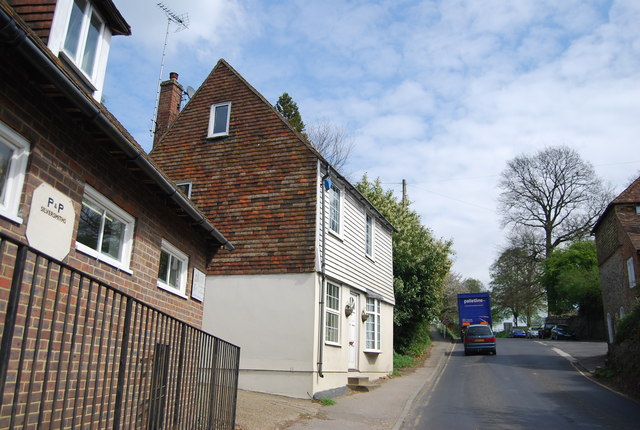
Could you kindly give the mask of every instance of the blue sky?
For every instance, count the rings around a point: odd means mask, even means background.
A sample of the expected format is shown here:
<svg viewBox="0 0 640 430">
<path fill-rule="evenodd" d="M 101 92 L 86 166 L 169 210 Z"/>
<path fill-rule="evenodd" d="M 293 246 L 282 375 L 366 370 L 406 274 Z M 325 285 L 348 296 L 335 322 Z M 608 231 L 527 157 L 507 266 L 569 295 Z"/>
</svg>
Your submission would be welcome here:
<svg viewBox="0 0 640 430">
<path fill-rule="evenodd" d="M 166 0 L 162 3 L 179 15 L 189 14 L 189 29 L 177 33 L 171 24 L 163 76 L 163 81 L 171 71 L 179 72 L 182 85 L 198 88 L 220 57 L 225 59 L 273 104 L 284 91 L 294 98 L 306 123 L 329 121 L 349 129 L 355 147 L 344 173 L 355 182 L 365 173 L 401 194 L 401 179 L 406 179 L 411 206 L 438 238 L 454 240 L 454 272 L 489 283 L 489 267 L 498 256 L 505 237 L 497 211 L 498 179 L 508 159 L 552 145 L 568 145 L 594 166 L 598 175 L 620 192 L 640 173 L 640 2 L 633 0 L 608 1 L 550 0 L 350 1 Z M 106 79 L 105 103 L 147 151 L 167 21 L 155 0 L 113 0 L 133 29 L 132 37 L 113 37 Z"/>
</svg>

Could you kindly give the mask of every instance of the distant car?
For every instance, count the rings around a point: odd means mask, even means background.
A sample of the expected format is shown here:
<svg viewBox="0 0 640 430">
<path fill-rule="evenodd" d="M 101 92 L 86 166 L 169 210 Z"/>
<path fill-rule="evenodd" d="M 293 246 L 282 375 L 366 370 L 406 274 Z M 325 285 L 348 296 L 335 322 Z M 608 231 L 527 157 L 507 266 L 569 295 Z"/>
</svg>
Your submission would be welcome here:
<svg viewBox="0 0 640 430">
<path fill-rule="evenodd" d="M 550 338 L 554 340 L 568 339 L 575 340 L 576 338 L 575 333 L 570 330 L 568 326 L 564 325 L 555 325 L 551 330 Z"/>
<path fill-rule="evenodd" d="M 552 323 L 545 323 L 541 330 L 539 330 L 539 338 L 542 339 L 549 338 L 551 334 L 551 329 L 556 325 Z"/>
<path fill-rule="evenodd" d="M 530 327 L 527 332 L 527 338 L 536 338 L 539 336 L 539 332 L 541 329 L 541 327 Z"/>
<path fill-rule="evenodd" d="M 516 328 L 515 330 L 514 328 L 511 334 L 511 337 L 516 338 L 525 338 L 527 335 L 525 331 L 526 330 Z"/>
<path fill-rule="evenodd" d="M 496 346 L 496 338 L 489 325 L 478 324 L 467 326 L 464 337 L 464 354 L 467 355 L 474 352 L 486 352 L 495 354 L 497 353 Z"/>
</svg>

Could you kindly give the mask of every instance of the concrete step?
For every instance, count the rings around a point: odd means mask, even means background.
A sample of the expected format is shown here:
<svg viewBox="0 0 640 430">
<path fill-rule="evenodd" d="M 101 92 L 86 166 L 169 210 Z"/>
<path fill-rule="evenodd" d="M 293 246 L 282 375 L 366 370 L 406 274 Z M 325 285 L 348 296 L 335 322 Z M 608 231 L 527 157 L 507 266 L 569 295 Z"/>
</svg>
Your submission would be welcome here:
<svg viewBox="0 0 640 430">
<path fill-rule="evenodd" d="M 381 386 L 377 383 L 373 382 L 372 383 L 368 377 L 349 377 L 347 387 L 353 391 L 364 392 L 368 392 L 373 390 Z"/>
</svg>

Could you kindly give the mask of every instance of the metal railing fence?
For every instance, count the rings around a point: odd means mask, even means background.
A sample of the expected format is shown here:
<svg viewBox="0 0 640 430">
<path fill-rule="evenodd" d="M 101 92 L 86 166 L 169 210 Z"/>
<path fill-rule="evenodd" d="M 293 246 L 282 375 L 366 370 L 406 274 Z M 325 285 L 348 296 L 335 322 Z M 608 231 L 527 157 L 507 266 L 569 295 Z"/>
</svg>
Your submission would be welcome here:
<svg viewBox="0 0 640 430">
<path fill-rule="evenodd" d="M 234 429 L 239 361 L 239 348 L 168 315 L 76 269 L 48 257 L 0 233 L 0 331 L 2 335 L 0 346 L 0 428 L 27 429 Z"/>
</svg>

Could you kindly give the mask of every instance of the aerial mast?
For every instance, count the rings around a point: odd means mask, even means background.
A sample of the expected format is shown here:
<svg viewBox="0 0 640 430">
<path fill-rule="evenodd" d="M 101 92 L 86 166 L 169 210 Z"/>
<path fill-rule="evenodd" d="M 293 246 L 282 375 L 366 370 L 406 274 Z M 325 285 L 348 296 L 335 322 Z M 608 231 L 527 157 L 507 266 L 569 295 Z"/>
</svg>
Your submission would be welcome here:
<svg viewBox="0 0 640 430">
<path fill-rule="evenodd" d="M 175 32 L 178 32 L 188 28 L 189 22 L 188 14 L 178 15 L 162 3 L 160 1 L 157 5 L 165 14 L 167 18 L 167 25 L 162 56 L 158 81 L 156 98 L 150 132 L 151 136 L 153 137 L 155 133 L 159 100 L 160 92 L 160 84 L 162 80 L 166 51 L 170 26 L 172 22 L 177 25 Z"/>
</svg>

